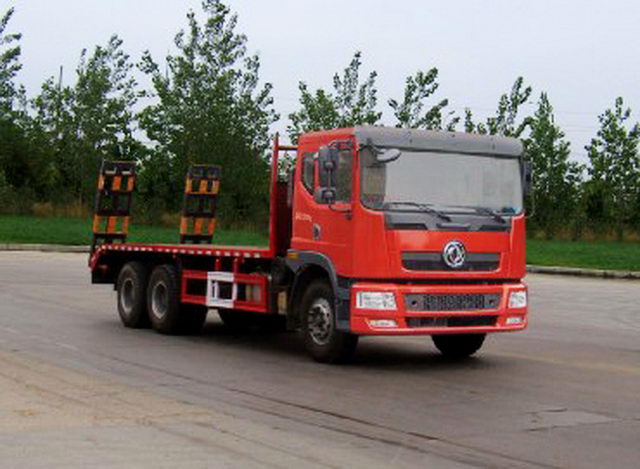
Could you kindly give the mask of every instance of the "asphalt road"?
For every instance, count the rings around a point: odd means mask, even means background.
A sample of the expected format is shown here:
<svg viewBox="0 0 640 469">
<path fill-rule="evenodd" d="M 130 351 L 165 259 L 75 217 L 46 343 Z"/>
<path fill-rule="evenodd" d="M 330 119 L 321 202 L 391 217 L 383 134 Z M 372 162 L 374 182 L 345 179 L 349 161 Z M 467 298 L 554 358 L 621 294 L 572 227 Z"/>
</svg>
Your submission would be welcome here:
<svg viewBox="0 0 640 469">
<path fill-rule="evenodd" d="M 308 360 L 296 335 L 255 332 L 237 335 L 227 331 L 212 314 L 202 335 L 194 337 L 165 337 L 146 330 L 131 330 L 121 327 L 115 309 L 115 293 L 107 286 L 90 286 L 85 255 L 1 252 L 0 257 L 0 465 L 4 467 L 390 467 L 638 467 L 640 459 L 640 282 L 531 275 L 528 279 L 532 300 L 531 326 L 526 332 L 491 336 L 477 357 L 463 362 L 449 362 L 439 357 L 428 338 L 362 339 L 354 364 L 339 367 L 318 364 Z"/>
</svg>

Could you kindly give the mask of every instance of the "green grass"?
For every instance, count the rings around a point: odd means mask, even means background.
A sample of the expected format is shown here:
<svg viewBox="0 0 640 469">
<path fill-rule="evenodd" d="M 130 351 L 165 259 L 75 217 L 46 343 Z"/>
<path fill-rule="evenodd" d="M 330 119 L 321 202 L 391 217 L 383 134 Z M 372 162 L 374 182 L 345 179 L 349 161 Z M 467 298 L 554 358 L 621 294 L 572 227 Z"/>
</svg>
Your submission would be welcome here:
<svg viewBox="0 0 640 469">
<path fill-rule="evenodd" d="M 40 218 L 29 216 L 0 216 L 0 243 L 7 243 L 81 245 L 90 245 L 92 236 L 92 227 L 90 219 L 60 217 Z M 128 241 L 132 242 L 177 243 L 179 239 L 178 228 L 167 228 L 131 223 Z M 268 244 L 268 239 L 260 233 L 245 231 L 236 231 L 216 229 L 214 240 L 214 244 L 226 245 L 263 246 Z"/>
<path fill-rule="evenodd" d="M 537 240 L 529 239 L 527 243 L 527 263 L 535 265 L 591 268 L 596 269 L 640 271 L 640 243 L 635 242 L 585 241 L 559 241 Z"/>
<path fill-rule="evenodd" d="M 640 243 L 632 242 L 553 241 L 532 239 L 527 241 L 527 263 L 536 265 L 576 267 L 603 269 L 640 271 Z M 52 217 L 48 218 L 39 218 L 31 216 L 0 216 L 0 243 L 19 243 L 81 245 L 88 245 L 91 241 L 91 223 L 90 219 Z M 131 223 L 129 241 L 134 242 L 174 243 L 178 242 L 178 229 L 144 225 Z M 230 245 L 263 246 L 268 244 L 268 239 L 260 233 L 247 231 L 234 231 L 217 229 L 213 244 Z"/>
</svg>

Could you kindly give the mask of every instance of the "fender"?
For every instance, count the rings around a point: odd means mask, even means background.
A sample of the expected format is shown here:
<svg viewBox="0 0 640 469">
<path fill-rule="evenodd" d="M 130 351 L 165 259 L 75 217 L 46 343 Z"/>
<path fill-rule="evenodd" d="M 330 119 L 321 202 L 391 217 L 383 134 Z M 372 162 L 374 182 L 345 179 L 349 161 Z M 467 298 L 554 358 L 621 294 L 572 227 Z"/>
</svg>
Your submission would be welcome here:
<svg viewBox="0 0 640 469">
<path fill-rule="evenodd" d="M 339 277 L 331 260 L 325 255 L 321 253 L 313 251 L 307 251 L 289 250 L 287 254 L 286 265 L 294 272 L 294 279 L 292 287 L 292 291 L 296 291 L 299 283 L 300 276 L 300 272 L 306 266 L 312 265 L 320 267 L 327 272 L 333 290 L 335 294 L 336 324 L 337 329 L 344 332 L 350 332 L 350 293 L 351 283 L 350 279 L 343 277 Z M 293 307 L 288 309 L 292 311 Z"/>
</svg>

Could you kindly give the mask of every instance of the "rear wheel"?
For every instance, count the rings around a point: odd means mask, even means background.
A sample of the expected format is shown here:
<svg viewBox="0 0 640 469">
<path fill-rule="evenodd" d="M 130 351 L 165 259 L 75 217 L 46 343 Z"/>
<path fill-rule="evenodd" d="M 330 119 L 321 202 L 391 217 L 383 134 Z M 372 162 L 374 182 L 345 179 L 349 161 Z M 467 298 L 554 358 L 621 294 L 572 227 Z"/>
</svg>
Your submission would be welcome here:
<svg viewBox="0 0 640 469">
<path fill-rule="evenodd" d="M 432 340 L 439 351 L 445 356 L 451 358 L 465 358 L 471 356 L 481 348 L 487 334 L 457 334 L 455 335 L 436 335 L 432 336 Z"/>
<path fill-rule="evenodd" d="M 123 266 L 120 272 L 116 283 L 118 312 L 123 325 L 132 328 L 141 328 L 150 326 L 149 317 L 147 311 L 147 299 L 146 294 L 148 271 L 144 265 L 138 262 L 129 262 Z"/>
<path fill-rule="evenodd" d="M 173 265 L 165 264 L 156 267 L 151 274 L 147 290 L 147 303 L 149 316 L 153 329 L 164 334 L 178 334 L 182 332 L 182 325 L 179 300 L 179 289 L 178 274 L 176 269 Z"/>
<path fill-rule="evenodd" d="M 304 294 L 302 300 L 302 328 L 305 346 L 307 351 L 315 361 L 330 363 L 338 363 L 348 361 L 355 351 L 358 340 L 358 336 L 340 331 L 336 327 L 334 294 L 330 285 L 326 281 L 318 280 L 311 283 Z"/>
</svg>

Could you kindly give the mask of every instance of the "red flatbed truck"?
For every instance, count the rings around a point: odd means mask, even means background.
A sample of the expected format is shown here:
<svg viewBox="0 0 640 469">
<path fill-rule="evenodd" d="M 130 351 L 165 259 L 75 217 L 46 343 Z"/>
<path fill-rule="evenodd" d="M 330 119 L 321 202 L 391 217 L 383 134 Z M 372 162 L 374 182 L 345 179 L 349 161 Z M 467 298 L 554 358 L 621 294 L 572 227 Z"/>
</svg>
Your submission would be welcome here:
<svg viewBox="0 0 640 469">
<path fill-rule="evenodd" d="M 487 333 L 519 331 L 527 327 L 527 286 L 521 281 L 525 275 L 525 220 L 523 198 L 530 185 L 530 168 L 519 140 L 503 137 L 378 127 L 359 127 L 308 133 L 300 137 L 297 147 L 281 146 L 275 138 L 271 172 L 269 247 L 127 243 L 125 237 L 95 243 L 89 260 L 93 283 L 112 283 L 117 291 L 119 315 L 128 327 L 152 326 L 158 332 L 172 334 L 198 331 L 210 309 L 216 309 L 227 326 L 243 326 L 258 318 L 285 318 L 288 330 L 301 330 L 306 349 L 314 359 L 324 362 L 341 362 L 353 355 L 359 336 L 431 335 L 437 348 L 446 356 L 465 357 L 478 351 Z M 278 182 L 278 156 L 284 151 L 294 151 L 298 153 L 288 183 Z M 205 194 L 217 193 L 216 181 L 203 189 Z M 113 186 L 121 190 L 122 180 Z M 109 191 L 102 180 L 102 192 Z"/>
</svg>

